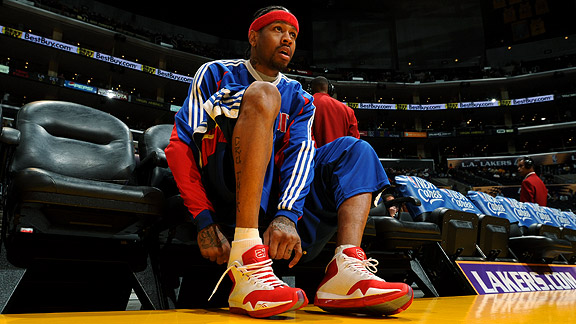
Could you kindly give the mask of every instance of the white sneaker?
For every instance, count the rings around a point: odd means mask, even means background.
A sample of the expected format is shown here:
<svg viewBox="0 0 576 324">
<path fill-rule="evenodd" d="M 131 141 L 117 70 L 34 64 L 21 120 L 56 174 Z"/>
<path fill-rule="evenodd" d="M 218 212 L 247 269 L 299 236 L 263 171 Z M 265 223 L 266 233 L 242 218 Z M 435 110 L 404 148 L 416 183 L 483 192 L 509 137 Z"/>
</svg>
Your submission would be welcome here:
<svg viewBox="0 0 576 324">
<path fill-rule="evenodd" d="M 413 292 L 411 287 L 403 283 L 389 283 L 373 274 L 377 271 L 378 261 L 371 258 L 367 260 L 364 251 L 358 247 L 352 247 L 343 250 L 341 253 L 337 253 L 327 267 L 325 276 L 316 293 L 314 304 L 326 311 L 358 313 L 384 315 L 392 315 L 406 310 L 413 301 Z"/>
<path fill-rule="evenodd" d="M 242 256 L 242 262 L 236 261 L 232 262 L 218 283 L 212 294 L 213 295 L 226 273 L 228 273 L 233 283 L 233 286 L 229 296 L 229 308 L 231 313 L 242 314 L 246 314 L 253 317 L 269 317 L 285 312 L 302 308 L 308 304 L 308 300 L 303 290 L 296 288 L 292 288 L 282 281 L 274 274 L 271 266 L 272 262 L 268 254 L 268 246 L 264 245 L 257 245 L 247 251 Z"/>
</svg>

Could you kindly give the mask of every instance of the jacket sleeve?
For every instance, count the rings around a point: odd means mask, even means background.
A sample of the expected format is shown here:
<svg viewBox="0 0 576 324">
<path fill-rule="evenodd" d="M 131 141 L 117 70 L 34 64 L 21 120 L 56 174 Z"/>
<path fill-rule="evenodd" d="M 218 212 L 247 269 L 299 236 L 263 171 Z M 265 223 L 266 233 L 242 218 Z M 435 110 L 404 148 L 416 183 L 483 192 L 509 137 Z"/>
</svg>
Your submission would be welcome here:
<svg viewBox="0 0 576 324">
<path fill-rule="evenodd" d="M 176 132 L 172 136 L 170 145 L 166 150 L 167 158 L 185 205 L 193 217 L 199 231 L 200 230 L 213 223 L 214 209 L 207 196 L 201 177 L 199 147 L 193 139 L 200 140 L 207 129 L 209 119 L 214 119 L 216 114 L 237 114 L 236 102 L 239 102 L 246 87 L 236 84 L 231 76 L 232 74 L 224 65 L 215 62 L 211 62 L 203 65 L 199 68 L 190 86 L 188 95 L 183 106 L 175 117 Z"/>
<path fill-rule="evenodd" d="M 283 146 L 278 152 L 276 156 L 276 163 L 279 167 L 280 175 L 280 193 L 278 206 L 278 210 L 275 216 L 285 216 L 296 223 L 302 215 L 304 202 L 305 198 L 309 191 L 310 185 L 314 176 L 314 163 L 315 145 L 313 140 L 311 131 L 314 117 L 315 108 L 312 103 L 312 99 L 307 93 L 299 92 L 301 107 L 295 117 L 289 121 L 289 125 L 286 133 L 284 137 Z"/>
<path fill-rule="evenodd" d="M 348 136 L 351 136 L 359 139 L 360 137 L 359 131 L 358 128 L 358 123 L 353 110 L 352 109 L 347 107 L 349 123 Z"/>
<path fill-rule="evenodd" d="M 196 163 L 196 159 L 193 148 L 181 141 L 173 135 L 165 151 L 168 163 L 178 187 L 182 199 L 197 226 L 198 231 L 214 223 L 213 219 L 214 209 L 212 204 L 207 197 L 205 189 L 201 181 L 201 175 Z"/>
</svg>

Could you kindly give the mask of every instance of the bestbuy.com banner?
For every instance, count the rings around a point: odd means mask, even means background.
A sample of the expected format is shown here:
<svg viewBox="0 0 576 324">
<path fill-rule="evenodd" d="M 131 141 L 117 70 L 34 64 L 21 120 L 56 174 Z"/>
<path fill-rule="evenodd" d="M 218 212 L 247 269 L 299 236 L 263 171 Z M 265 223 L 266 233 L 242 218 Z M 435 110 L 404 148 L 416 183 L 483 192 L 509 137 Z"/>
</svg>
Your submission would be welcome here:
<svg viewBox="0 0 576 324">
<path fill-rule="evenodd" d="M 165 78 L 186 83 L 191 83 L 194 78 L 187 76 L 178 74 L 151 67 L 98 52 L 91 50 L 68 44 L 47 38 L 0 25 L 0 34 L 2 34 L 40 45 L 46 46 L 63 51 L 88 57 L 115 65 L 156 75 Z"/>
<path fill-rule="evenodd" d="M 494 100 L 470 102 L 451 103 L 429 104 L 401 104 L 379 103 L 363 103 L 345 102 L 345 104 L 354 109 L 373 109 L 396 110 L 407 110 L 411 111 L 426 110 L 434 111 L 436 110 L 457 109 L 480 108 L 485 108 L 505 106 L 515 106 L 538 103 L 549 102 L 554 100 L 554 95 L 550 94 L 551 95 L 546 95 L 526 98 L 522 98 L 510 100 Z"/>
<path fill-rule="evenodd" d="M 495 262 L 485 262 L 457 261 L 458 265 L 479 295 L 490 294 L 544 291 L 567 290 L 576 290 L 576 265 L 540 264 L 505 263 Z"/>
</svg>

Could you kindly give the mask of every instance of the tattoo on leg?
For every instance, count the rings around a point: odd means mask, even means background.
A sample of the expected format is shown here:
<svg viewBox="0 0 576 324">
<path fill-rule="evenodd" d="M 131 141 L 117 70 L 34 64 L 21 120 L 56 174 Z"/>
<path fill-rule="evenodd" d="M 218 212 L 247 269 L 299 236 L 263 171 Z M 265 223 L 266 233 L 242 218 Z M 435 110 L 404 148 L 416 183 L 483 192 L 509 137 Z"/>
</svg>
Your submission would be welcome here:
<svg viewBox="0 0 576 324">
<path fill-rule="evenodd" d="M 239 137 L 235 137 L 234 140 L 234 147 L 235 163 L 237 164 L 241 164 L 241 160 L 240 156 L 241 152 L 240 143 L 240 139 Z"/>
<path fill-rule="evenodd" d="M 241 181 L 240 180 L 241 171 L 237 171 L 236 174 L 236 211 L 239 212 L 240 208 L 240 203 L 238 197 L 239 197 L 240 185 Z"/>
</svg>

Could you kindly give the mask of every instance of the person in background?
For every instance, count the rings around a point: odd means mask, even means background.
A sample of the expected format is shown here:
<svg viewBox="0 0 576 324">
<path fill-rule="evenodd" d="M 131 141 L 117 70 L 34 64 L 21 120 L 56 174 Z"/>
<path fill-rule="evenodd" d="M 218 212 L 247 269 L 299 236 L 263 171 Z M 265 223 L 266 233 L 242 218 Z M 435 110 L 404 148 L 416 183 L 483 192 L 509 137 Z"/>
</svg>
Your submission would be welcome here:
<svg viewBox="0 0 576 324">
<path fill-rule="evenodd" d="M 399 207 L 395 205 L 391 205 L 393 206 L 388 207 L 388 212 L 389 216 L 394 217 L 395 217 L 399 209 Z M 391 194 L 384 194 L 382 198 L 383 201 L 387 201 L 394 200 L 395 198 L 395 196 Z"/>
<path fill-rule="evenodd" d="M 541 206 L 546 206 L 547 204 L 548 191 L 545 185 L 539 176 L 536 174 L 534 161 L 529 157 L 522 157 L 517 160 L 518 173 L 523 179 L 521 184 L 519 201 L 536 203 Z"/>
<path fill-rule="evenodd" d="M 314 100 L 316 111 L 314 119 L 313 130 L 314 139 L 317 147 L 321 147 L 337 138 L 345 136 L 351 136 L 355 138 L 360 138 L 358 127 L 358 123 L 353 110 L 349 107 L 341 102 L 331 97 L 329 93 L 332 86 L 328 80 L 324 76 L 319 76 L 312 80 L 310 85 Z"/>
</svg>

